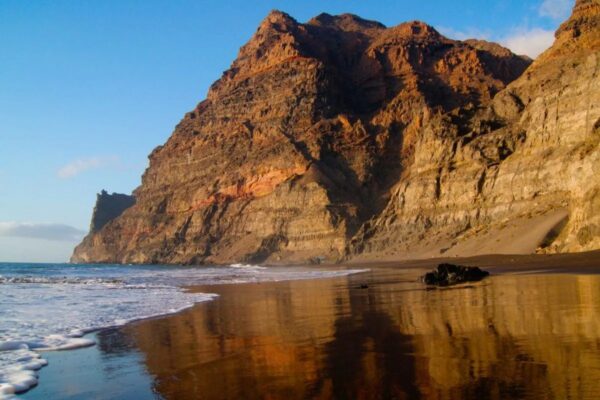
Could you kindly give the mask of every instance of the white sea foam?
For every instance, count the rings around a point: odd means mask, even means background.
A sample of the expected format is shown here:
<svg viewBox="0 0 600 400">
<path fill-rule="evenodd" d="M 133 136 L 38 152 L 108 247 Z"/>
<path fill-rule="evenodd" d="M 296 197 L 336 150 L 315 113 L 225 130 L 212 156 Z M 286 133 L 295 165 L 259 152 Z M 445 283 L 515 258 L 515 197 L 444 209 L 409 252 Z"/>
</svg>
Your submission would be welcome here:
<svg viewBox="0 0 600 400">
<path fill-rule="evenodd" d="M 258 265 L 244 264 L 231 264 L 230 267 L 233 268 L 251 270 L 266 270 L 267 268 L 268 267 L 256 266 Z"/>
<path fill-rule="evenodd" d="M 335 270 L 327 271 L 310 269 L 268 268 L 254 265 L 236 264 L 229 267 L 207 267 L 201 268 L 179 267 L 70 265 L 32 265 L 0 264 L 0 336 L 0 399 L 10 398 L 15 393 L 26 391 L 37 384 L 37 371 L 47 363 L 39 354 L 44 351 L 73 349 L 93 345 L 93 341 L 82 336 L 93 330 L 122 325 L 132 321 L 178 312 L 196 303 L 212 300 L 216 295 L 208 293 L 194 293 L 184 290 L 185 286 L 241 283 L 319 278 L 342 276 L 362 271 L 358 270 Z"/>
</svg>

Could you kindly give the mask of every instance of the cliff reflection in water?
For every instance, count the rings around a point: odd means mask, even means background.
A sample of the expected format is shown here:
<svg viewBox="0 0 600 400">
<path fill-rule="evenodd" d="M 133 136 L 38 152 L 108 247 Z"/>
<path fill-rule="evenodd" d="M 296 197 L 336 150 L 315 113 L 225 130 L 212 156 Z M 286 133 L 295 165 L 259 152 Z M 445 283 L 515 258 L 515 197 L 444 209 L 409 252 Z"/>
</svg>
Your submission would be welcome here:
<svg viewBox="0 0 600 400">
<path fill-rule="evenodd" d="M 147 368 L 155 378 L 155 390 L 167 399 L 276 398 L 444 399 L 517 398 L 600 398 L 600 277 L 591 275 L 513 275 L 495 276 L 476 285 L 445 290 L 426 290 L 414 280 L 416 274 L 390 270 L 379 270 L 371 273 L 371 287 L 365 291 L 355 287 L 366 278 L 358 276 L 343 279 L 240 286 L 225 286 L 214 289 L 222 295 L 218 300 L 171 318 L 148 321 L 125 329 L 145 355 Z"/>
</svg>

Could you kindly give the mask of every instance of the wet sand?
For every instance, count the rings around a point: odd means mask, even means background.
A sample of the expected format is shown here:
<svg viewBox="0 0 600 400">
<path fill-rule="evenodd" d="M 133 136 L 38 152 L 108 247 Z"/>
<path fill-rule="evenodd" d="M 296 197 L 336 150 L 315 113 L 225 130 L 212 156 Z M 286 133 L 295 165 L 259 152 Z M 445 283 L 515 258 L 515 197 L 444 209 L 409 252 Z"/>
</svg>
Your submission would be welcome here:
<svg viewBox="0 0 600 400">
<path fill-rule="evenodd" d="M 343 278 L 304 281 L 200 287 L 192 289 L 221 294 L 216 300 L 168 317 L 142 321 L 96 334 L 98 346 L 78 351 L 47 353 L 50 365 L 41 371 L 41 386 L 22 396 L 28 399 L 132 399 L 160 398 L 171 399 L 354 399 L 600 399 L 600 252 L 566 256 L 488 256 L 454 261 L 485 267 L 494 274 L 484 281 L 445 289 L 430 289 L 417 282 L 418 276 L 439 260 L 361 265 L 372 271 Z"/>
</svg>

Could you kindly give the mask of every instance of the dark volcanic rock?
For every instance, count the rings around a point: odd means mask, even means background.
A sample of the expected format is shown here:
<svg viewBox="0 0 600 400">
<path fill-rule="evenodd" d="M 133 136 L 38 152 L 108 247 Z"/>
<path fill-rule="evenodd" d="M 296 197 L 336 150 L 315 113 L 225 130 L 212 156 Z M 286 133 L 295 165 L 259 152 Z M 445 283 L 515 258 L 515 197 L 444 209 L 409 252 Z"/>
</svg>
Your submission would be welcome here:
<svg viewBox="0 0 600 400">
<path fill-rule="evenodd" d="M 431 272 L 425 274 L 422 278 L 423 282 L 429 285 L 445 286 L 467 282 L 479 281 L 488 276 L 490 272 L 484 271 L 477 267 L 469 267 L 445 263 L 443 263 L 438 265 L 437 269 Z"/>
<path fill-rule="evenodd" d="M 90 226 L 90 232 L 93 233 L 97 232 L 109 222 L 119 216 L 128 208 L 135 204 L 135 197 L 130 195 L 115 193 L 110 194 L 103 190 L 97 194 L 96 204 L 95 205 Z"/>
</svg>

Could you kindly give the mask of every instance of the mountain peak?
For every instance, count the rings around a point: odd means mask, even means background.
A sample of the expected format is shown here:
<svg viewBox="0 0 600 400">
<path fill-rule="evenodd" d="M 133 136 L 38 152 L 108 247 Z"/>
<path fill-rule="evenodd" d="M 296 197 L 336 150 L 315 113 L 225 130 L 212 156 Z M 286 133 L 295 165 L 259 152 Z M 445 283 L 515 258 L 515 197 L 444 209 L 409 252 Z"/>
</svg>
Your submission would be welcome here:
<svg viewBox="0 0 600 400">
<path fill-rule="evenodd" d="M 389 28 L 350 14 L 337 15 L 321 14 L 303 24 L 281 11 L 272 11 L 241 50 L 229 70 L 212 87 L 207 99 L 184 117 L 167 143 L 154 151 L 133 205 L 100 229 L 90 234 L 74 252 L 75 261 L 155 263 L 309 262 L 314 259 L 332 261 L 355 255 L 465 255 L 480 245 L 460 244 L 491 228 L 503 230 L 511 220 L 530 224 L 533 216 L 551 217 L 555 227 L 568 209 L 573 215 L 555 243 L 557 251 L 600 248 L 600 218 L 593 205 L 599 191 L 596 179 L 599 112 L 597 64 L 583 61 L 596 53 L 588 50 L 598 41 L 598 0 L 579 0 L 570 19 L 558 32 L 559 40 L 544 57 L 535 61 L 540 67 L 522 74 L 531 62 L 493 43 L 449 40 L 425 22 L 412 21 Z M 531 252 L 541 243 L 532 243 Z"/>
<path fill-rule="evenodd" d="M 308 25 L 312 25 L 326 27 L 334 27 L 341 30 L 350 32 L 353 31 L 378 30 L 382 30 L 386 28 L 385 25 L 375 21 L 364 19 L 354 14 L 346 13 L 334 16 L 327 13 L 322 13 L 307 22 Z"/>
<path fill-rule="evenodd" d="M 292 17 L 288 14 L 282 11 L 274 9 L 270 11 L 268 15 L 263 19 L 259 26 L 258 31 L 264 30 L 266 28 L 275 28 L 279 30 L 288 30 L 291 28 L 296 27 L 299 23 Z"/>
<path fill-rule="evenodd" d="M 568 20 L 562 24 L 556 32 L 556 38 L 561 41 L 578 38 L 581 36 L 590 36 L 591 41 L 598 42 L 600 39 L 600 0 L 577 0 L 573 8 L 572 14 Z"/>
<path fill-rule="evenodd" d="M 531 69 L 551 65 L 547 62 L 553 59 L 562 59 L 568 63 L 573 57 L 575 53 L 582 54 L 587 54 L 591 51 L 598 51 L 600 48 L 600 0 L 577 0 L 574 6 L 570 17 L 559 27 L 555 33 L 556 40 L 552 46 L 538 57 L 534 63 Z"/>
</svg>

